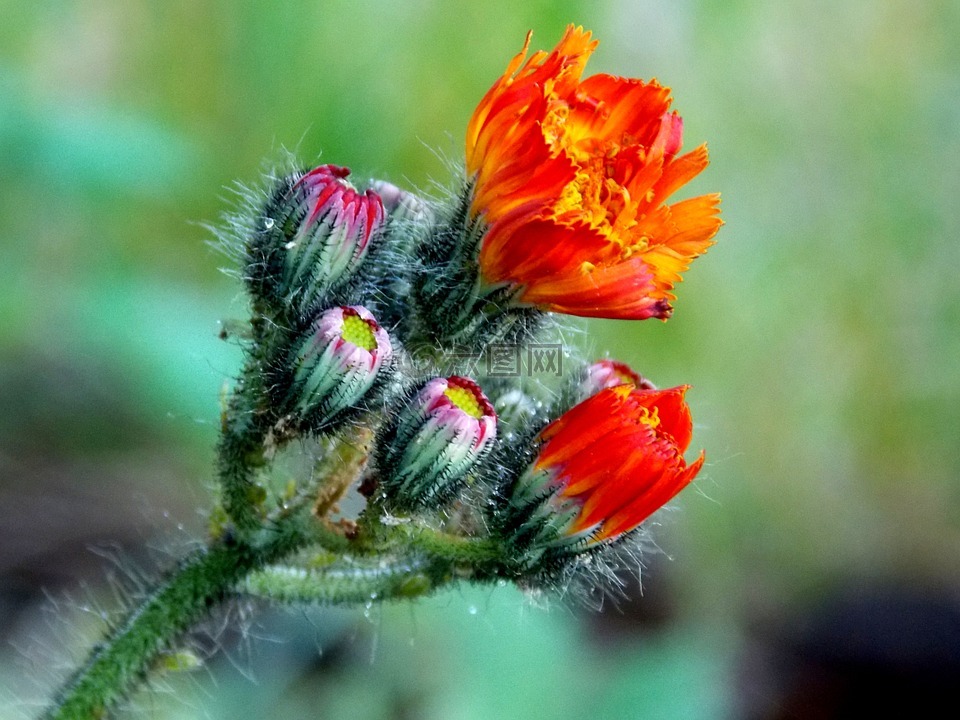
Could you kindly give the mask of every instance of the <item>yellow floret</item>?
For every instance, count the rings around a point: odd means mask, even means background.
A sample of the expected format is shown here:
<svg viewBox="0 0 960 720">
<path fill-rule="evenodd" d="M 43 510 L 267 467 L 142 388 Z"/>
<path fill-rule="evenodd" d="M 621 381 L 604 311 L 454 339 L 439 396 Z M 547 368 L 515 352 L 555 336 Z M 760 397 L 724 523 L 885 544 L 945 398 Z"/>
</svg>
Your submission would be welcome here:
<svg viewBox="0 0 960 720">
<path fill-rule="evenodd" d="M 373 330 L 368 322 L 357 315 L 352 314 L 348 315 L 345 314 L 342 335 L 343 339 L 355 345 L 368 351 L 372 351 L 377 348 L 377 344 Z"/>
<path fill-rule="evenodd" d="M 481 418 L 483 414 L 481 407 L 476 396 L 471 390 L 462 387 L 450 386 L 444 393 L 454 404 L 457 407 L 473 418 Z"/>
</svg>

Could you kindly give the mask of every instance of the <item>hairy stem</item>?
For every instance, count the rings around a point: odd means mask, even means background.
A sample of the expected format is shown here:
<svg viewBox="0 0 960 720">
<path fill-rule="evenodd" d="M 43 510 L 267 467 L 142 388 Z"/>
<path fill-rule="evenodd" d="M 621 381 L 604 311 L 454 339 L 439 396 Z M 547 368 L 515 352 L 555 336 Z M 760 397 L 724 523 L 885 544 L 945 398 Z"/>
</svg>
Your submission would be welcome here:
<svg viewBox="0 0 960 720">
<path fill-rule="evenodd" d="M 218 472 L 221 489 L 221 501 L 226 514 L 241 534 L 255 531 L 262 524 L 261 507 L 264 491 L 255 481 L 257 470 L 268 462 L 265 456 L 265 441 L 272 418 L 261 407 L 264 394 L 260 379 L 262 375 L 258 359 L 251 356 L 223 412 L 221 423 L 221 434 L 218 446 Z"/>
<path fill-rule="evenodd" d="M 421 527 L 397 526 L 382 534 L 375 546 L 351 548 L 362 555 L 331 555 L 327 564 L 311 567 L 267 566 L 251 573 L 237 586 L 239 592 L 283 602 L 325 605 L 356 604 L 426 596 L 461 579 L 482 582 L 512 575 L 512 571 L 501 546 L 495 542 L 461 537 Z"/>
<path fill-rule="evenodd" d="M 224 600 L 233 587 L 251 571 L 282 558 L 307 544 L 319 540 L 313 529 L 317 524 L 308 512 L 301 512 L 278 519 L 247 539 L 225 539 L 187 557 L 156 590 L 117 627 L 106 640 L 95 648 L 86 662 L 65 685 L 43 717 L 48 720 L 87 720 L 103 718 L 146 677 L 161 652 L 168 649 L 193 625 Z"/>
<path fill-rule="evenodd" d="M 512 570 L 508 562 L 508 555 L 500 543 L 488 538 L 483 539 L 469 538 L 414 526 L 400 526 L 403 540 L 410 548 L 433 558 L 435 562 L 443 560 L 459 576 L 481 581 L 511 575 Z"/>
<path fill-rule="evenodd" d="M 407 599 L 429 595 L 449 583 L 453 578 L 448 570 L 448 564 L 419 558 L 403 558 L 390 561 L 357 562 L 316 569 L 293 568 L 282 566 L 269 566 L 250 574 L 238 587 L 238 591 L 251 595 L 289 603 L 326 605 L 361 604 L 386 600 Z"/>
</svg>

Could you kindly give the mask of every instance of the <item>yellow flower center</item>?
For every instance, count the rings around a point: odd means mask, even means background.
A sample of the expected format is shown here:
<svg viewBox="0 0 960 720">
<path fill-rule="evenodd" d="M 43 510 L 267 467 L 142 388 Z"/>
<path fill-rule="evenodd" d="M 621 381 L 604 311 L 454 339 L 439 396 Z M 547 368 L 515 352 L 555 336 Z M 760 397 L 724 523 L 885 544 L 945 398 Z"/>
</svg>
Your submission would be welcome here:
<svg viewBox="0 0 960 720">
<path fill-rule="evenodd" d="M 659 425 L 661 423 L 658 412 L 658 408 L 654 407 L 652 412 L 646 408 L 641 408 L 641 414 L 638 420 L 652 429 L 656 429 Z"/>
<path fill-rule="evenodd" d="M 342 338 L 348 342 L 369 352 L 377 348 L 377 344 L 373 330 L 368 322 L 356 314 L 345 314 L 343 322 Z"/>
<path fill-rule="evenodd" d="M 474 392 L 467 388 L 456 386 L 450 386 L 443 392 L 453 403 L 458 408 L 473 418 L 479 419 L 483 416 L 483 412 L 479 402 Z"/>
<path fill-rule="evenodd" d="M 542 134 L 556 156 L 562 152 L 578 166 L 574 178 L 564 187 L 552 210 L 553 217 L 560 222 L 583 222 L 618 245 L 623 259 L 648 248 L 648 238 L 644 236 L 636 237 L 630 231 L 637 223 L 639 199 L 631 198 L 629 191 L 616 180 L 616 161 L 622 144 L 609 139 L 601 141 L 589 134 L 590 128 L 582 123 L 570 122 L 570 108 L 565 102 L 555 101 L 542 122 Z M 601 113 L 606 110 L 602 101 L 597 104 L 596 112 Z M 620 138 L 625 143 L 630 138 Z"/>
</svg>

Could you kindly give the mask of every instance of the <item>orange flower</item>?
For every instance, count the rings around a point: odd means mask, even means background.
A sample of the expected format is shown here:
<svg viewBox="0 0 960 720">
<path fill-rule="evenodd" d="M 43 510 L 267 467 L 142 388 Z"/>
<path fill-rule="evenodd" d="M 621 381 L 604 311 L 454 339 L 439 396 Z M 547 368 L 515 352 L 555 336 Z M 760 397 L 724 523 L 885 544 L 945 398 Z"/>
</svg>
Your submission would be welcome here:
<svg viewBox="0 0 960 720">
<path fill-rule="evenodd" d="M 692 438 L 692 419 L 684 398 L 687 386 L 661 390 L 638 389 L 627 383 L 599 392 L 570 410 L 546 427 L 539 435 L 540 449 L 534 464 L 520 480 L 514 495 L 515 499 L 538 498 L 551 491 L 545 506 L 551 513 L 538 512 L 539 517 L 550 517 L 560 540 L 589 537 L 591 543 L 613 539 L 632 530 L 673 497 L 695 477 L 705 460 L 703 453 L 689 466 L 682 457 Z"/>
<path fill-rule="evenodd" d="M 517 302 L 567 314 L 614 318 L 670 317 L 671 289 L 694 258 L 706 251 L 721 224 L 716 193 L 665 205 L 672 194 L 706 167 L 708 158 L 705 145 L 679 157 L 683 120 L 670 110 L 670 89 L 657 83 L 600 74 L 581 80 L 586 62 L 597 44 L 584 29 L 570 26 L 554 50 L 527 55 L 530 39 L 481 101 L 469 122 L 466 139 L 466 168 L 472 187 L 470 214 L 488 225 L 480 250 L 481 278 L 488 287 L 515 286 Z"/>
</svg>

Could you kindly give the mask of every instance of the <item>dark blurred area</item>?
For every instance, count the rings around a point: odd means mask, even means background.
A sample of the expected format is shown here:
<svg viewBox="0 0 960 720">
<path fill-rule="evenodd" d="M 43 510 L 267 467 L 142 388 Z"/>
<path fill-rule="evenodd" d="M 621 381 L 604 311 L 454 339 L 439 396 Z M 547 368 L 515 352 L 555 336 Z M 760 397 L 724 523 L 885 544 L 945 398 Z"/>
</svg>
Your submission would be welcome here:
<svg viewBox="0 0 960 720">
<path fill-rule="evenodd" d="M 960 676 L 960 412 L 960 164 L 960 6 L 948 0 L 779 4 L 758 2 L 554 2 L 264 3 L 88 1 L 2 4 L 0 31 L 0 406 L 0 717 L 33 717 L 46 693 L 139 591 L 205 532 L 220 393 L 241 360 L 236 347 L 217 338 L 219 321 L 244 316 L 240 290 L 206 228 L 235 202 L 235 183 L 256 184 L 262 168 L 292 149 L 306 162 L 331 162 L 429 194 L 448 184 L 471 109 L 534 29 L 533 47 L 551 48 L 568 22 L 584 24 L 602 41 L 587 70 L 658 79 L 673 88 L 689 148 L 708 141 L 713 162 L 686 195 L 722 191 L 725 222 L 716 246 L 688 271 L 669 323 L 591 322 L 584 343 L 630 363 L 660 386 L 688 383 L 696 427 L 692 449 L 706 448 L 709 467 L 649 528 L 660 550 L 643 557 L 643 587 L 625 578 L 626 597 L 595 612 L 565 599 L 525 596 L 511 587 L 461 588 L 422 602 L 345 610 L 231 607 L 210 620 L 189 643 L 202 662 L 196 670 L 163 674 L 122 715 L 129 718 L 404 718 L 601 717 L 695 719 L 841 718 L 940 700 Z"/>
<path fill-rule="evenodd" d="M 894 714 L 939 714 L 954 703 L 960 668 L 960 613 L 956 595 L 902 587 L 867 587 L 850 588 L 826 598 L 812 610 L 755 629 L 753 641 L 744 654 L 742 669 L 742 717 L 757 720 L 813 719 L 863 716 L 888 717 Z"/>
</svg>

